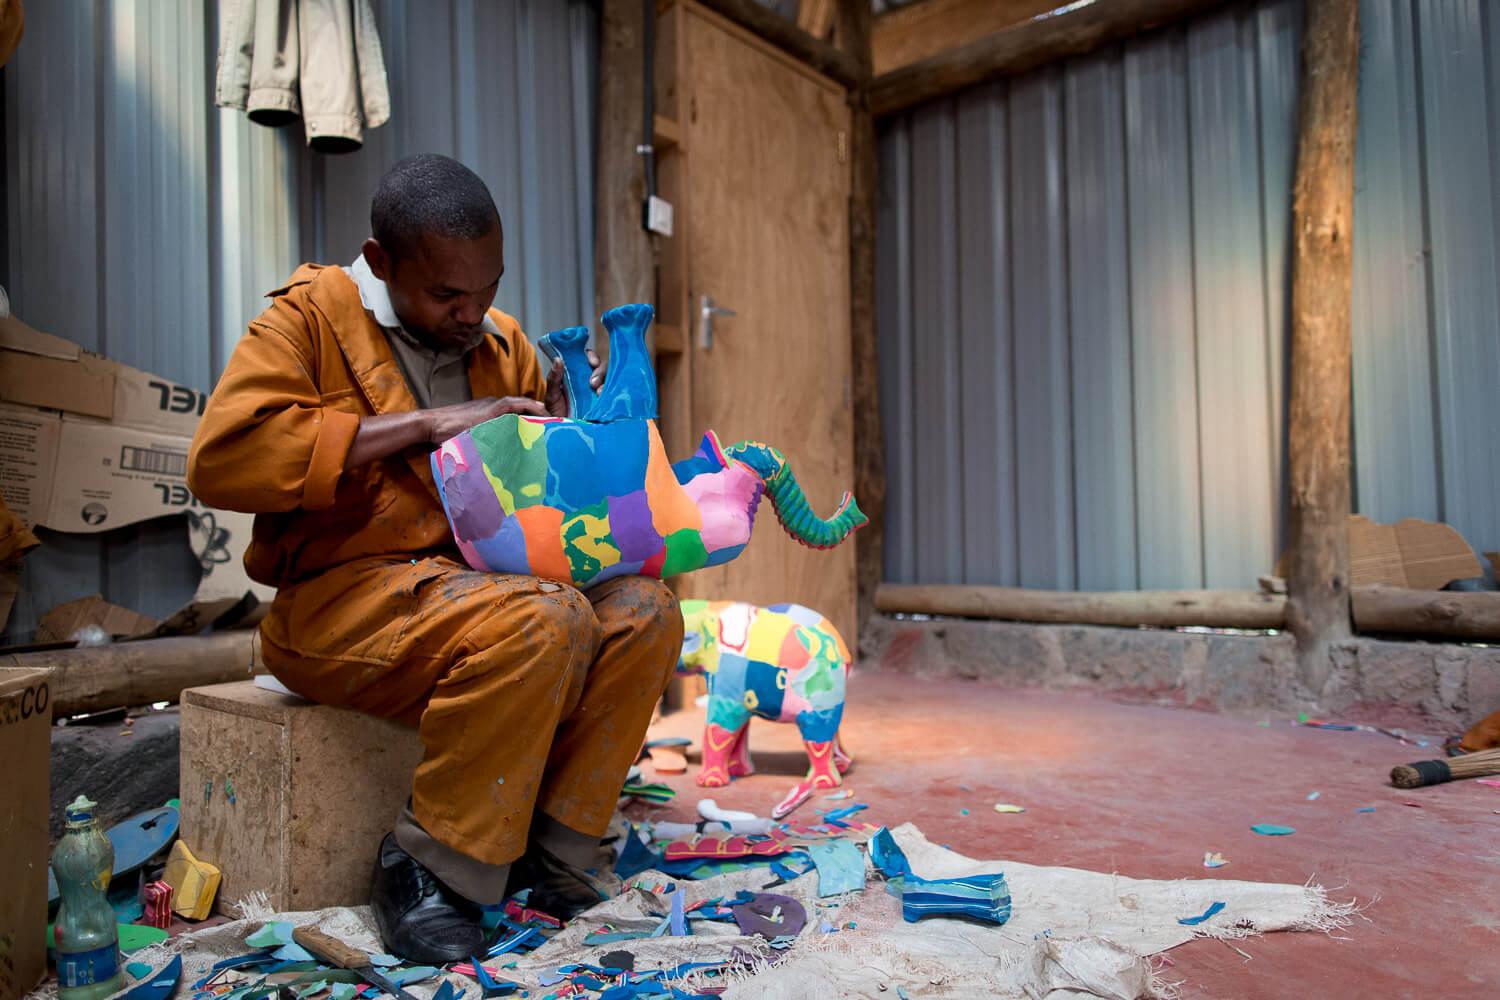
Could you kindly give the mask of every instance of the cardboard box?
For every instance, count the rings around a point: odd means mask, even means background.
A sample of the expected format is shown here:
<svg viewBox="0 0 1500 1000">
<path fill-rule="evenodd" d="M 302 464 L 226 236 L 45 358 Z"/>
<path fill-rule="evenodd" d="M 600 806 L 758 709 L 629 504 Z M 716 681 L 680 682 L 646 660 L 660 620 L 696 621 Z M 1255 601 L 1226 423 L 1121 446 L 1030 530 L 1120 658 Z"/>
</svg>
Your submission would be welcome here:
<svg viewBox="0 0 1500 1000">
<path fill-rule="evenodd" d="M 167 620 L 162 631 L 197 631 L 235 608 L 271 599 L 273 591 L 246 578 L 242 563 L 253 517 L 202 507 L 187 487 L 186 472 L 191 439 L 207 401 L 206 394 L 85 351 L 70 341 L 32 329 L 13 317 L 0 317 L 0 498 L 28 525 L 75 533 L 97 533 L 159 517 L 185 513 L 190 543 L 205 572 L 195 601 Z"/>
<path fill-rule="evenodd" d="M 0 400 L 103 420 L 124 426 L 163 431 L 190 439 L 206 406 L 208 395 L 84 350 L 72 342 L 35 330 L 13 317 L 0 317 Z"/>
<path fill-rule="evenodd" d="M 48 828 L 51 707 L 48 680 L 49 670 L 0 667 L 0 761 L 4 761 L 7 775 L 4 792 L 0 797 L 0 893 L 0 1000 L 12 1000 L 28 993 L 46 972 Z"/>
</svg>

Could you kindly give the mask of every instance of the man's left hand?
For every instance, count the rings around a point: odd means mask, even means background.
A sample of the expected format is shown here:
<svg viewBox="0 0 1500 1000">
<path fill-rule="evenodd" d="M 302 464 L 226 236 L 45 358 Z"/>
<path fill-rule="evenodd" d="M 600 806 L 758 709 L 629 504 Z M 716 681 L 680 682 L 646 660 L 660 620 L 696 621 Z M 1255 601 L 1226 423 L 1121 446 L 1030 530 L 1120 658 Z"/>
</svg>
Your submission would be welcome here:
<svg viewBox="0 0 1500 1000">
<path fill-rule="evenodd" d="M 571 417 L 568 397 L 565 386 L 565 366 L 561 359 L 556 359 L 547 377 L 547 388 L 544 404 L 549 414 L 555 417 Z M 596 394 L 605 382 L 606 370 L 595 351 L 590 348 L 585 350 L 587 359 L 593 370 L 590 379 L 590 386 Z"/>
</svg>

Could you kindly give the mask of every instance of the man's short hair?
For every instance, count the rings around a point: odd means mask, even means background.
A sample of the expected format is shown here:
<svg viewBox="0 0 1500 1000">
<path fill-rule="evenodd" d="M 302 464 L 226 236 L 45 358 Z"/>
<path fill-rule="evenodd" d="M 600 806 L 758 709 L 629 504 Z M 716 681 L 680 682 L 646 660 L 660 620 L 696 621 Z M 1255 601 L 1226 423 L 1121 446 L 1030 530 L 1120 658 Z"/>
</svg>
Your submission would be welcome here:
<svg viewBox="0 0 1500 1000">
<path fill-rule="evenodd" d="M 374 238 L 394 258 L 406 257 L 416 250 L 424 236 L 433 235 L 450 238 L 478 239 L 500 224 L 500 216 L 488 188 L 475 173 L 454 159 L 437 154 L 425 153 L 404 158 L 390 167 L 381 179 L 371 205 L 371 231 Z"/>
</svg>

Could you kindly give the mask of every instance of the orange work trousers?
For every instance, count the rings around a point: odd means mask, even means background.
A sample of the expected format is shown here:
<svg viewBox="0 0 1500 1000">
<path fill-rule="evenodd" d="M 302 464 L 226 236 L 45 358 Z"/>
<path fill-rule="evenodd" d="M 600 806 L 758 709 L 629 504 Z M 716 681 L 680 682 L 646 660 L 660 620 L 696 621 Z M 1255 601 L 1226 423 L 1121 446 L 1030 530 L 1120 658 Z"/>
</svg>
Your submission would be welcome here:
<svg viewBox="0 0 1500 1000">
<path fill-rule="evenodd" d="M 509 864 L 523 854 L 535 810 L 580 833 L 603 836 L 657 703 L 674 673 L 684 628 L 677 601 L 661 581 L 638 577 L 615 578 L 583 592 L 534 577 L 477 573 L 446 556 L 412 560 L 366 559 L 343 565 L 280 592 L 261 627 L 263 656 L 269 670 L 293 691 L 325 705 L 344 706 L 418 727 L 426 752 L 413 777 L 412 809 L 420 825 L 437 841 L 487 865 Z"/>
</svg>

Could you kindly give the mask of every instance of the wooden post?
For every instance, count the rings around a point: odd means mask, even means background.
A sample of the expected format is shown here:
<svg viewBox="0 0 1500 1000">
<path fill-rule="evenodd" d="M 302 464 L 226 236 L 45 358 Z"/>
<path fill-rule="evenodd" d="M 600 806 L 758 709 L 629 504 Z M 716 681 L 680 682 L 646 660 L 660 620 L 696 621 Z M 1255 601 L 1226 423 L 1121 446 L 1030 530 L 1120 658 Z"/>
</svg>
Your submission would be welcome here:
<svg viewBox="0 0 1500 1000">
<path fill-rule="evenodd" d="M 595 314 L 620 304 L 655 301 L 654 260 L 650 235 L 642 228 L 642 205 L 646 196 L 645 159 L 636 150 L 643 141 L 644 77 L 643 0 L 604 0 L 601 15 L 595 229 Z"/>
<path fill-rule="evenodd" d="M 861 629 L 874 608 L 874 596 L 882 578 L 885 477 L 875 322 L 875 244 L 877 197 L 877 158 L 875 124 L 863 87 L 851 92 L 851 183 L 848 233 L 850 252 L 852 364 L 851 371 L 854 436 L 854 495 L 871 522 L 856 534 L 857 623 Z M 869 75 L 871 64 L 871 10 L 865 0 L 844 0 L 840 3 L 838 36 L 864 77 Z"/>
<path fill-rule="evenodd" d="M 1353 173 L 1357 120 L 1358 58 L 1358 0 L 1308 0 L 1306 11 L 1298 148 L 1294 186 L 1291 363 L 1289 400 L 1290 550 L 1288 625 L 1297 639 L 1301 677 L 1312 697 L 1320 696 L 1331 670 L 1331 644 L 1350 636 L 1348 521 L 1351 508 L 1350 438 Z"/>
</svg>

